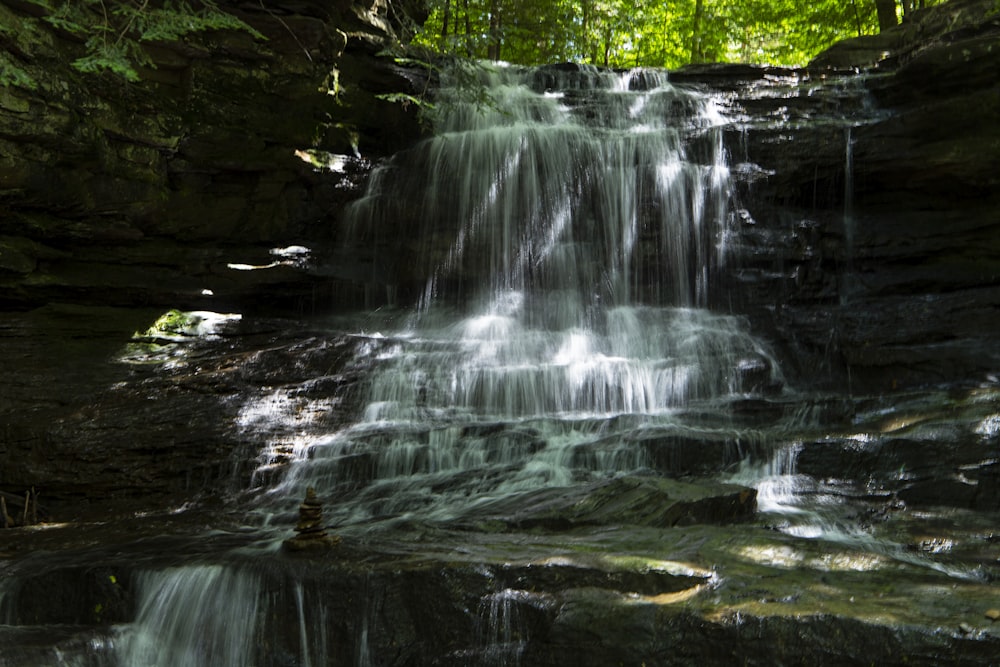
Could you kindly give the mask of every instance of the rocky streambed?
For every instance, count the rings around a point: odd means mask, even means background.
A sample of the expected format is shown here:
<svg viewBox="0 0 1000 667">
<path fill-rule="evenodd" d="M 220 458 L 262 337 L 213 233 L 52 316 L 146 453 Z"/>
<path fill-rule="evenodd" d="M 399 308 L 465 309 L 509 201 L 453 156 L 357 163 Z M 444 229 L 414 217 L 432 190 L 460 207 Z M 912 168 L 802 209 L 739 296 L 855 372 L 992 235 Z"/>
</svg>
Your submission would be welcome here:
<svg viewBox="0 0 1000 667">
<path fill-rule="evenodd" d="M 672 85 L 714 94 L 734 185 L 730 245 L 740 251 L 707 297 L 711 309 L 731 315 L 774 350 L 738 366 L 732 395 L 686 402 L 665 422 L 624 414 L 606 419 L 579 418 L 554 437 L 537 419 L 461 419 L 444 424 L 440 414 L 367 432 L 355 427 L 375 372 L 402 349 L 432 357 L 454 342 L 400 336 L 408 299 L 423 286 L 409 257 L 420 244 L 405 234 L 412 211 L 351 247 L 339 218 L 369 165 L 353 159 L 350 173 L 317 170 L 293 156 L 306 135 L 269 141 L 249 173 L 208 147 L 208 133 L 156 158 L 176 179 L 142 181 L 168 195 L 137 198 L 127 206 L 42 206 L 48 196 L 27 175 L 5 192 L 0 264 L 9 311 L 0 314 L 0 489 L 13 528 L 0 530 L 0 665 L 260 664 L 762 664 L 991 664 L 999 646 L 997 446 L 1000 442 L 996 246 L 999 27 L 990 2 L 958 1 L 923 13 L 881 41 L 844 44 L 803 70 L 712 66 L 670 73 Z M 333 483 L 319 493 L 327 532 L 340 542 L 297 552 L 280 547 L 294 532 L 301 495 L 278 492 L 294 463 L 319 458 L 331 452 Z M 547 446 L 577 437 L 566 482 L 483 499 L 475 493 L 510 474 L 509 452 L 540 460 Z M 20 164 L 18 148 L 42 141 L 9 91 L 3 105 L 5 159 Z M 436 445 L 455 437 L 490 465 L 436 481 Z M 376 59 L 370 40 L 348 30 L 342 65 Z M 379 487 L 388 468 L 430 480 L 425 488 Z M 175 201 L 214 202 L 211 215 L 168 215 Z M 372 148 L 372 161 L 418 138 L 413 134 Z M 378 445 L 403 439 L 406 458 L 380 458 Z M 382 60 L 378 85 L 410 80 Z M 212 63 L 186 54 L 176 70 L 196 72 Z M 366 447 L 341 447 L 332 435 L 351 430 Z M 332 20 L 301 3 L 302 25 Z M 327 150 L 346 155 L 351 148 L 332 133 Z M 594 476 L 597 463 L 610 461 L 623 473 Z M 105 131 L 100 142 L 122 143 L 129 133 Z M 277 202 L 293 202 L 287 218 L 271 215 Z M 68 169 L 43 159 L 30 169 Z M 446 518 L 434 503 L 450 493 Z M 233 231 L 253 219 L 254 235 Z M 114 159 L 112 172 L 135 174 Z M 281 188 L 262 187 L 277 172 Z"/>
<path fill-rule="evenodd" d="M 638 433 L 659 456 L 650 470 L 563 489 L 542 489 L 513 501 L 474 506 L 449 522 L 390 516 L 360 523 L 343 518 L 355 487 L 371 476 L 369 460 L 342 466 L 347 482 L 321 498 L 334 546 L 286 552 L 278 546 L 293 535 L 295 507 L 279 511 L 255 498 L 300 443 L 340 428 L 357 404 L 357 350 L 370 341 L 354 332 L 337 333 L 337 322 L 246 319 L 180 343 L 161 340 L 139 360 L 137 348 L 155 343 L 94 332 L 95 321 L 76 311 L 71 322 L 89 322 L 84 330 L 52 326 L 69 315 L 6 316 L 5 343 L 18 343 L 19 359 L 36 359 L 10 403 L 37 406 L 35 430 L 7 436 L 35 445 L 4 469 L 31 475 L 45 462 L 47 484 L 39 486 L 40 524 L 0 531 L 4 576 L 0 596 L 6 664 L 135 664 L 138 638 L 160 648 L 156 664 L 232 660 L 266 664 L 687 664 L 692 660 L 794 665 L 803 660 L 898 664 L 987 664 L 995 653 L 1000 632 L 993 624 L 1000 540 L 995 534 L 995 465 L 1000 388 L 988 383 L 902 390 L 891 396 L 818 394 L 754 402 L 734 410 L 742 438 L 721 438 L 718 425 L 672 434 Z M 794 434 L 773 428 L 780 415 L 806 409 L 822 415 Z M 64 344 L 77 362 L 51 354 Z M 61 378 L 80 374 L 73 393 Z M 30 322 L 47 333 L 26 337 Z M 197 633 L 177 618 L 201 624 Z"/>
</svg>

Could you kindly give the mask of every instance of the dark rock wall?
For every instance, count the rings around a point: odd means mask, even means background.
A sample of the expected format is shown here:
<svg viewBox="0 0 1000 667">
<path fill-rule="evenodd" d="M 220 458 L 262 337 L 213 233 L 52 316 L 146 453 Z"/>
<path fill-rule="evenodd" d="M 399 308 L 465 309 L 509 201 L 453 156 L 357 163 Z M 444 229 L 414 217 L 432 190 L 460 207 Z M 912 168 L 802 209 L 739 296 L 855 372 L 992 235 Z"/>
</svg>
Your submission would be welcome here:
<svg viewBox="0 0 1000 667">
<path fill-rule="evenodd" d="M 867 84 L 876 107 L 890 111 L 881 121 L 858 128 L 854 143 L 855 259 L 858 299 L 844 311 L 847 322 L 842 345 L 846 361 L 887 390 L 896 382 L 950 380 L 962 376 L 981 381 L 1000 364 L 996 324 L 1000 306 L 1000 129 L 1000 18 L 995 1 L 960 0 L 923 11 L 899 28 L 901 43 Z"/>
<path fill-rule="evenodd" d="M 913 14 L 904 24 L 881 35 L 838 43 L 802 71 L 765 70 L 717 80 L 732 90 L 732 107 L 753 117 L 741 136 L 728 137 L 735 164 L 745 159 L 754 165 L 751 173 L 739 173 L 741 205 L 747 208 L 735 242 L 744 249 L 742 262 L 718 300 L 745 311 L 787 351 L 785 362 L 799 381 L 862 391 L 892 391 L 909 385 L 956 381 L 985 381 L 1000 363 L 995 323 L 1000 309 L 1000 125 L 1000 15 L 993 0 L 955 0 Z M 708 71 L 683 72 L 691 80 L 712 80 Z"/>
<path fill-rule="evenodd" d="M 324 242 L 335 235 L 332 219 L 372 162 L 412 141 L 420 131 L 413 110 L 378 98 L 381 93 L 408 91 L 416 81 L 379 52 L 404 37 L 420 17 L 418 5 L 378 0 L 326 2 L 218 3 L 267 37 L 263 40 L 235 30 L 198 33 L 178 41 L 142 43 L 153 66 L 140 68 L 141 81 L 133 84 L 113 74 L 83 74 L 69 65 L 84 53 L 83 40 L 43 22 L 44 12 L 32 2 L 0 2 L 0 22 L 25 29 L 3 31 L 0 42 L 8 57 L 32 78 L 36 86 L 0 85 L 0 307 L 22 309 L 53 301 L 118 305 L 151 304 L 215 309 L 273 305 L 288 306 L 311 280 L 294 271 L 233 272 L 227 263 L 267 264 L 269 247 Z M 295 153 L 311 148 L 349 157 L 339 174 L 321 173 Z M 214 300 L 201 300 L 202 290 L 212 290 Z"/>
<path fill-rule="evenodd" d="M 380 52 L 406 36 L 420 12 L 417 4 L 371 0 L 267 2 L 218 2 L 267 37 L 261 41 L 246 33 L 216 31 L 144 46 L 156 68 L 145 67 L 137 84 L 111 74 L 83 74 L 69 65 L 85 51 L 83 41 L 46 23 L 38 4 L 9 0 L 0 5 L 0 49 L 34 79 L 35 87 L 0 84 L 0 370 L 0 490 L 10 493 L 10 512 L 20 511 L 15 501 L 35 486 L 50 514 L 63 517 L 88 510 L 88 505 L 130 496 L 146 506 L 164 504 L 164 494 L 223 493 L 231 484 L 242 489 L 265 430 L 248 435 L 230 427 L 239 409 L 239 398 L 285 380 L 247 376 L 229 361 L 192 358 L 173 366 L 198 387 L 169 372 L 166 385 L 156 384 L 160 365 L 115 363 L 133 331 L 143 331 L 166 309 L 297 315 L 349 300 L 352 293 L 304 263 L 290 260 L 263 271 L 232 270 L 228 264 L 269 265 L 276 262 L 269 249 L 296 244 L 315 250 L 339 244 L 337 219 L 344 202 L 356 196 L 370 165 L 416 139 L 420 131 L 415 111 L 377 97 L 423 84 Z M 243 359 L 245 341 L 276 351 L 276 327 L 265 323 L 251 332 L 244 329 L 216 349 Z M 320 171 L 295 155 L 310 148 L 346 157 L 341 172 Z M 278 372 L 302 366 L 308 353 L 297 347 Z"/>
</svg>

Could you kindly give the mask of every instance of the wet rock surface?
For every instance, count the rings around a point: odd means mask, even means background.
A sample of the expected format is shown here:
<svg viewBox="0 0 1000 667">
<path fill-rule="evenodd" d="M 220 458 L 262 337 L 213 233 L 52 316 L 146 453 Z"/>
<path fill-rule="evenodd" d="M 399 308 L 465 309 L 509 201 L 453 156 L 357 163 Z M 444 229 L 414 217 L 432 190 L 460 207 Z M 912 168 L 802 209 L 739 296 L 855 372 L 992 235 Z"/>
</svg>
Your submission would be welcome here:
<svg viewBox="0 0 1000 667">
<path fill-rule="evenodd" d="M 243 319 L 202 338 L 151 348 L 146 335 L 136 341 L 109 322 L 104 336 L 94 333 L 109 311 L 73 310 L 46 317 L 7 316 L 7 334 L 38 324 L 47 335 L 18 342 L 26 359 L 33 348 L 49 374 L 23 378 L 17 394 L 25 404 L 48 394 L 32 434 L 73 432 L 75 440 L 27 449 L 2 471 L 37 482 L 41 465 L 51 481 L 38 489 L 49 516 L 41 525 L 0 531 L 2 660 L 25 665 L 48 665 L 57 653 L 89 652 L 95 665 L 114 664 L 124 649 L 118 629 L 142 622 L 141 608 L 157 585 L 178 595 L 189 585 L 224 609 L 235 587 L 266 606 L 260 631 L 270 640 L 254 649 L 257 665 L 280 665 L 307 654 L 315 664 L 355 663 L 360 652 L 392 665 L 497 663 L 604 665 L 610 660 L 665 665 L 741 660 L 756 664 L 872 660 L 884 664 L 979 664 L 995 652 L 1000 635 L 985 613 L 996 605 L 995 465 L 1000 395 L 994 385 L 911 391 L 903 396 L 814 397 L 811 408 L 824 416 L 817 425 L 791 434 L 767 433 L 766 425 L 793 408 L 778 398 L 742 411 L 756 443 L 727 465 L 709 447 L 702 466 L 662 467 L 657 476 L 625 476 L 503 505 L 478 507 L 450 525 L 403 519 L 379 529 L 309 515 L 308 523 L 342 539 L 335 549 L 276 551 L 266 545 L 294 536 L 295 508 L 268 528 L 239 490 L 262 483 L 282 467 L 281 442 L 332 432 L 356 409 L 357 365 L 351 362 L 360 345 L 392 346 L 377 338 L 333 333 L 338 323 Z M 754 491 L 739 485 L 739 466 L 765 462 L 776 447 L 789 447 L 788 476 L 776 476 L 775 485 L 795 480 L 802 514 L 785 513 L 766 476 Z M 712 431 L 685 440 L 639 432 L 649 451 L 708 447 Z M 81 374 L 86 400 L 50 378 L 69 369 Z M 807 538 L 816 515 L 844 532 L 841 537 Z M 66 353 L 92 362 L 73 366 L 45 353 L 58 339 L 69 345 Z M 151 444 L 187 425 L 190 443 L 177 436 L 168 448 Z M 125 328 L 147 333 L 154 310 Z M 323 505 L 351 502 L 349 488 Z M 132 437 L 106 442 L 108 433 L 128 430 Z M 136 410 L 155 395 L 156 410 Z M 480 435 L 502 427 L 467 427 Z M 95 411 L 74 417 L 83 402 Z"/>
<path fill-rule="evenodd" d="M 749 307 L 758 325 L 771 320 L 775 336 L 793 348 L 790 363 L 812 379 L 889 392 L 902 386 L 987 376 L 997 365 L 992 319 L 997 307 L 996 233 L 998 134 L 990 119 L 997 114 L 998 29 L 994 5 L 988 1 L 955 1 L 917 12 L 902 25 L 881 35 L 838 44 L 801 71 L 761 69 L 727 79 L 721 66 L 711 76 L 731 92 L 729 114 L 747 113 L 743 131 L 731 137 L 733 157 L 745 155 L 750 163 L 740 172 L 745 203 L 735 240 L 748 258 L 721 299 Z M 878 41 L 876 61 L 858 54 Z M 689 78 L 697 81 L 703 74 L 694 69 Z"/>
<path fill-rule="evenodd" d="M 266 427 L 273 411 L 317 428 L 333 428 L 352 410 L 351 394 L 358 377 L 341 373 L 354 348 L 350 340 L 306 324 L 283 321 L 228 322 L 219 333 L 157 342 L 134 338 L 163 314 L 155 310 L 52 306 L 25 314 L 7 314 L 0 317 L 5 356 L 19 369 L 0 390 L 4 465 L 0 473 L 0 488 L 21 496 L 34 486 L 42 509 L 57 521 L 89 515 L 182 506 L 193 498 L 219 503 L 234 491 L 248 487 L 258 454 L 279 435 Z M 244 410 L 250 394 L 264 401 L 264 413 Z"/>
<path fill-rule="evenodd" d="M 319 664 L 354 663 L 360 651 L 386 665 L 463 664 L 504 659 L 531 665 L 603 665 L 610 660 L 661 665 L 740 660 L 755 664 L 798 664 L 801 660 L 955 665 L 988 664 L 1000 639 L 984 611 L 996 595 L 988 582 L 952 582 L 906 554 L 881 561 L 851 547 L 798 541 L 759 526 L 740 532 L 710 527 L 630 530 L 626 547 L 619 530 L 580 530 L 557 537 L 538 532 L 480 536 L 426 528 L 377 538 L 349 535 L 339 550 L 312 557 L 252 553 L 255 536 L 213 514 L 190 513 L 183 517 L 149 517 L 129 522 L 137 531 L 129 537 L 94 524 L 34 531 L 19 538 L 26 551 L 59 544 L 60 553 L 5 561 L 5 585 L 0 598 L 4 643 L 0 657 L 27 665 L 48 663 L 58 651 L 89 650 L 93 664 L 113 664 L 117 637 L 109 624 L 131 620 L 158 580 L 148 573 L 165 572 L 163 593 L 196 595 L 210 609 L 242 587 L 259 597 L 265 610 L 257 632 L 269 639 L 251 649 L 255 664 L 279 665 L 292 656 L 306 655 Z M 215 537 L 195 541 L 183 534 L 206 519 L 216 528 Z M 520 555 L 516 562 L 498 555 L 514 547 Z M 234 558 L 233 548 L 241 544 L 252 551 Z M 691 565 L 691 561 L 712 562 L 711 570 Z M 177 553 L 187 553 L 182 568 L 177 567 Z M 165 648 L 175 637 L 161 636 Z"/>
<path fill-rule="evenodd" d="M 454 521 L 433 522 L 388 512 L 374 529 L 344 509 L 378 476 L 372 452 L 343 452 L 336 494 L 306 518 L 308 531 L 341 537 L 338 548 L 287 553 L 273 546 L 293 537 L 300 497 L 283 514 L 253 502 L 281 479 L 300 446 L 330 437 L 356 416 L 370 358 L 390 353 L 397 342 L 377 335 L 386 322 L 377 311 L 349 322 L 312 315 L 360 301 L 389 301 L 398 285 L 371 272 L 398 259 L 345 251 L 343 262 L 270 251 L 316 240 L 314 251 L 339 240 L 330 224 L 369 166 L 350 160 L 341 175 L 320 174 L 294 156 L 328 107 L 305 89 L 336 65 L 353 89 L 348 120 L 361 130 L 363 155 L 377 158 L 409 140 L 413 120 L 369 99 L 368 93 L 394 89 L 407 75 L 383 63 L 354 83 L 350 70 L 373 59 L 373 40 L 353 32 L 342 46 L 327 9 L 306 2 L 281 17 L 315 48 L 312 60 L 273 25 L 267 50 L 227 60 L 214 51 L 157 54 L 163 81 L 127 91 L 128 104 L 156 106 L 163 126 L 128 126 L 100 88 L 52 105 L 58 131 L 25 121 L 43 93 L 0 90 L 1 156 L 21 184 L 0 194 L 5 219 L 0 242 L 0 301 L 17 312 L 0 313 L 0 490 L 19 498 L 37 489 L 40 524 L 0 530 L 0 664 L 49 665 L 69 654 L 94 665 L 121 664 L 128 629 L 147 622 L 142 605 L 158 591 L 198 589 L 208 610 L 224 620 L 234 592 L 260 605 L 259 644 L 247 650 L 245 664 L 527 665 L 690 664 L 991 664 L 1000 648 L 1000 630 L 988 613 L 997 607 L 1000 403 L 997 375 L 997 184 L 995 19 L 972 1 L 948 3 L 920 24 L 903 25 L 877 67 L 861 74 L 843 68 L 869 65 L 869 45 L 846 45 L 805 69 L 696 67 L 671 75 L 676 84 L 718 89 L 737 190 L 732 242 L 742 258 L 709 298 L 717 308 L 742 314 L 774 343 L 789 382 L 768 388 L 758 359 L 740 368 L 746 399 L 684 408 L 682 428 L 629 427 L 626 416 L 607 420 L 615 434 L 578 449 L 577 464 L 614 454 L 623 443 L 641 453 L 646 469 L 625 477 L 588 480 L 568 494 L 537 494 L 531 513 L 500 504 L 470 507 Z M 245 58 L 268 65 L 266 104 L 245 120 L 217 111 L 200 133 L 181 136 L 182 106 L 251 85 Z M 484 441 L 488 458 L 507 446 L 534 453 L 547 444 L 530 424 L 462 423 L 461 436 Z M 157 326 L 174 308 L 237 315 L 208 328 L 206 315 Z M 257 135 L 277 106 L 306 115 Z M 349 154 L 350 139 L 329 127 L 324 149 Z M 422 447 L 442 430 L 429 421 L 413 428 Z M 933 39 L 920 48 L 911 44 L 916 25 Z M 54 62 L 58 52 L 39 51 L 39 67 Z M 245 15 L 263 30 L 269 18 L 249 11 Z M 163 646 L 184 644 L 176 635 L 162 635 Z M 953 9 L 973 19 L 958 27 Z M 271 267 L 242 272 L 229 264 Z"/>
<path fill-rule="evenodd" d="M 753 518 L 756 508 L 756 490 L 734 485 L 722 485 L 694 484 L 661 478 L 622 477 L 560 494 L 543 494 L 539 500 L 518 499 L 518 507 L 511 508 L 512 517 L 507 520 L 516 528 L 539 527 L 550 531 L 593 525 L 629 525 L 667 527 L 705 523 L 727 523 L 745 521 Z"/>
</svg>

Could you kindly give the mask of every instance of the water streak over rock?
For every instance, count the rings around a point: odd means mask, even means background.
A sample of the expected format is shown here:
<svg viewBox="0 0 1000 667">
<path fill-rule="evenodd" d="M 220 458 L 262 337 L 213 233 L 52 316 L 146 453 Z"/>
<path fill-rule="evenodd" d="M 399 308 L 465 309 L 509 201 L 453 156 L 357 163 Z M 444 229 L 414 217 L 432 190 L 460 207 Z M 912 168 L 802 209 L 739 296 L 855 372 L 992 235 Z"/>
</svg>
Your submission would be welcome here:
<svg viewBox="0 0 1000 667">
<path fill-rule="evenodd" d="M 60 305 L 0 318 L 7 381 L 0 389 L 0 486 L 19 497 L 34 485 L 47 515 L 41 525 L 0 530 L 0 661 L 21 665 L 221 664 L 552 665 L 751 663 L 987 664 L 995 658 L 1000 635 L 993 624 L 1000 546 L 994 535 L 1000 402 L 996 364 L 994 127 L 977 110 L 995 107 L 993 18 L 888 59 L 871 72 L 708 66 L 677 72 L 616 73 L 574 66 L 473 71 L 498 104 L 478 110 L 455 89 L 439 93 L 440 133 L 383 163 L 342 221 L 355 242 L 324 268 L 374 308 L 341 319 L 265 320 L 253 309 L 205 309 L 185 301 L 148 309 Z M 93 274 L 77 272 L 66 238 L 90 238 L 76 259 L 126 245 L 138 270 L 115 278 L 129 284 L 163 251 L 134 241 L 132 224 L 77 225 L 58 198 L 54 227 L 0 239 L 0 271 L 18 287 L 10 301 L 28 305 L 49 294 L 77 302 L 126 304 L 118 290 L 89 293 L 40 280 L 47 270 L 90 286 Z M 276 271 L 265 301 L 326 250 L 269 230 L 258 257 L 225 257 L 228 272 Z M 210 189 L 185 166 L 184 183 L 220 196 L 217 210 L 245 206 L 217 189 L 235 169 L 222 158 L 240 142 L 225 134 L 180 146 L 213 167 Z M 339 548 L 286 553 L 279 545 L 298 532 L 336 531 Z M 162 273 L 128 292 L 163 300 Z M 324 499 L 322 520 L 312 500 L 298 514 L 309 486 Z M 320 192 L 344 175 L 309 173 Z M 170 247 L 166 263 L 192 258 L 188 248 Z M 20 98 L 4 103 L 5 114 L 24 113 Z M 176 224 L 191 229 L 190 200 Z"/>
</svg>

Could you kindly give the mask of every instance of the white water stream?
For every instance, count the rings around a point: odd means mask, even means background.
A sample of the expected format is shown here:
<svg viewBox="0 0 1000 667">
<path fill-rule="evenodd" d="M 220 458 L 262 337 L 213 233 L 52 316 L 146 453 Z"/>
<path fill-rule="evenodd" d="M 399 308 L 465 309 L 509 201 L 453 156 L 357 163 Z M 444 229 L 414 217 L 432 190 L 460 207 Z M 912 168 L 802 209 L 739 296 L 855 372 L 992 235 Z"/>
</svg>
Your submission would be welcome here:
<svg viewBox="0 0 1000 667">
<path fill-rule="evenodd" d="M 651 469 L 655 462 L 634 437 L 650 429 L 684 432 L 688 411 L 714 413 L 719 439 L 739 440 L 741 433 L 725 425 L 728 402 L 784 385 L 777 362 L 743 319 L 708 310 L 711 282 L 727 261 L 732 185 L 722 140 L 722 119 L 711 96 L 672 86 L 663 72 L 483 70 L 440 92 L 435 135 L 374 174 L 367 195 L 352 208 L 347 223 L 370 235 L 404 217 L 415 222 L 413 263 L 429 276 L 419 305 L 393 330 L 358 335 L 358 366 L 369 368 L 365 406 L 356 423 L 340 431 L 298 442 L 284 478 L 264 497 L 265 512 L 293 510 L 309 486 L 337 501 L 327 507 L 327 521 L 340 527 L 377 525 L 382 520 L 450 521 L 547 487 L 565 487 L 597 477 Z M 140 586 L 142 608 L 117 645 L 121 665 L 251 665 L 264 596 L 252 572 L 211 565 L 149 573 Z M 510 602 L 502 592 L 485 602 L 480 651 L 488 664 L 516 664 L 520 650 Z M 295 590 L 300 632 L 298 665 L 324 664 L 324 639 L 310 640 L 303 589 Z M 372 664 L 365 618 L 356 655 L 358 664 Z"/>
<path fill-rule="evenodd" d="M 141 602 L 136 619 L 126 631 L 117 648 L 120 665 L 132 667 L 155 667 L 163 665 L 211 665 L 215 667 L 244 667 L 254 662 L 262 602 L 258 578 L 249 573 L 220 564 L 182 567 L 145 574 L 139 582 L 138 597 Z"/>
<path fill-rule="evenodd" d="M 357 332 L 357 367 L 366 369 L 365 398 L 357 421 L 334 433 L 304 436 L 294 444 L 284 475 L 261 496 L 261 512 L 288 519 L 310 486 L 327 500 L 326 521 L 340 530 L 363 532 L 403 520 L 436 523 L 487 515 L 541 489 L 566 487 L 611 475 L 654 470 L 672 457 L 642 445 L 648 433 L 676 439 L 680 446 L 757 443 L 765 456 L 737 471 L 733 460 L 728 478 L 758 488 L 761 511 L 785 517 L 789 534 L 840 540 L 829 517 L 803 507 L 801 482 L 794 469 L 795 445 L 788 435 L 809 422 L 808 413 L 785 415 L 765 434 L 732 420 L 733 402 L 789 393 L 777 361 L 743 318 L 710 310 L 713 282 L 725 265 L 734 222 L 733 185 L 722 140 L 724 120 L 711 95 L 671 85 L 664 73 L 500 69 L 478 71 L 475 86 L 466 78 L 440 92 L 435 135 L 373 174 L 367 195 L 355 204 L 346 223 L 367 236 L 411 222 L 413 273 L 428 275 L 420 302 L 389 330 Z M 141 609 L 116 646 L 120 665 L 251 665 L 265 596 L 252 572 L 212 565 L 149 573 L 140 586 Z M 483 663 L 517 664 L 524 646 L 513 603 L 520 591 L 502 590 L 480 608 Z M 295 589 L 301 665 L 325 665 L 327 639 L 311 634 L 326 623 L 308 617 L 317 607 L 302 587 Z M 355 663 L 373 665 L 367 617 L 360 622 Z M 288 454 L 288 442 L 263 458 L 263 468 Z"/>
<path fill-rule="evenodd" d="M 480 505 L 544 486 L 565 486 L 588 477 L 640 470 L 651 465 L 645 452 L 621 439 L 646 427 L 683 426 L 683 413 L 695 406 L 724 413 L 728 401 L 783 384 L 778 365 L 744 320 L 707 309 L 711 280 L 724 265 L 731 224 L 731 179 L 722 140 L 722 118 L 711 96 L 672 86 L 664 73 L 500 69 L 478 71 L 477 83 L 442 88 L 435 135 L 375 175 L 367 195 L 352 208 L 348 221 L 361 233 L 386 228 L 407 215 L 420 225 L 413 260 L 429 276 L 419 308 L 395 330 L 380 332 L 359 347 L 359 363 L 370 368 L 366 406 L 357 424 L 302 447 L 275 496 L 297 499 L 311 486 L 325 494 L 361 489 L 335 510 L 337 522 L 359 523 L 396 515 L 448 521 Z"/>
</svg>

